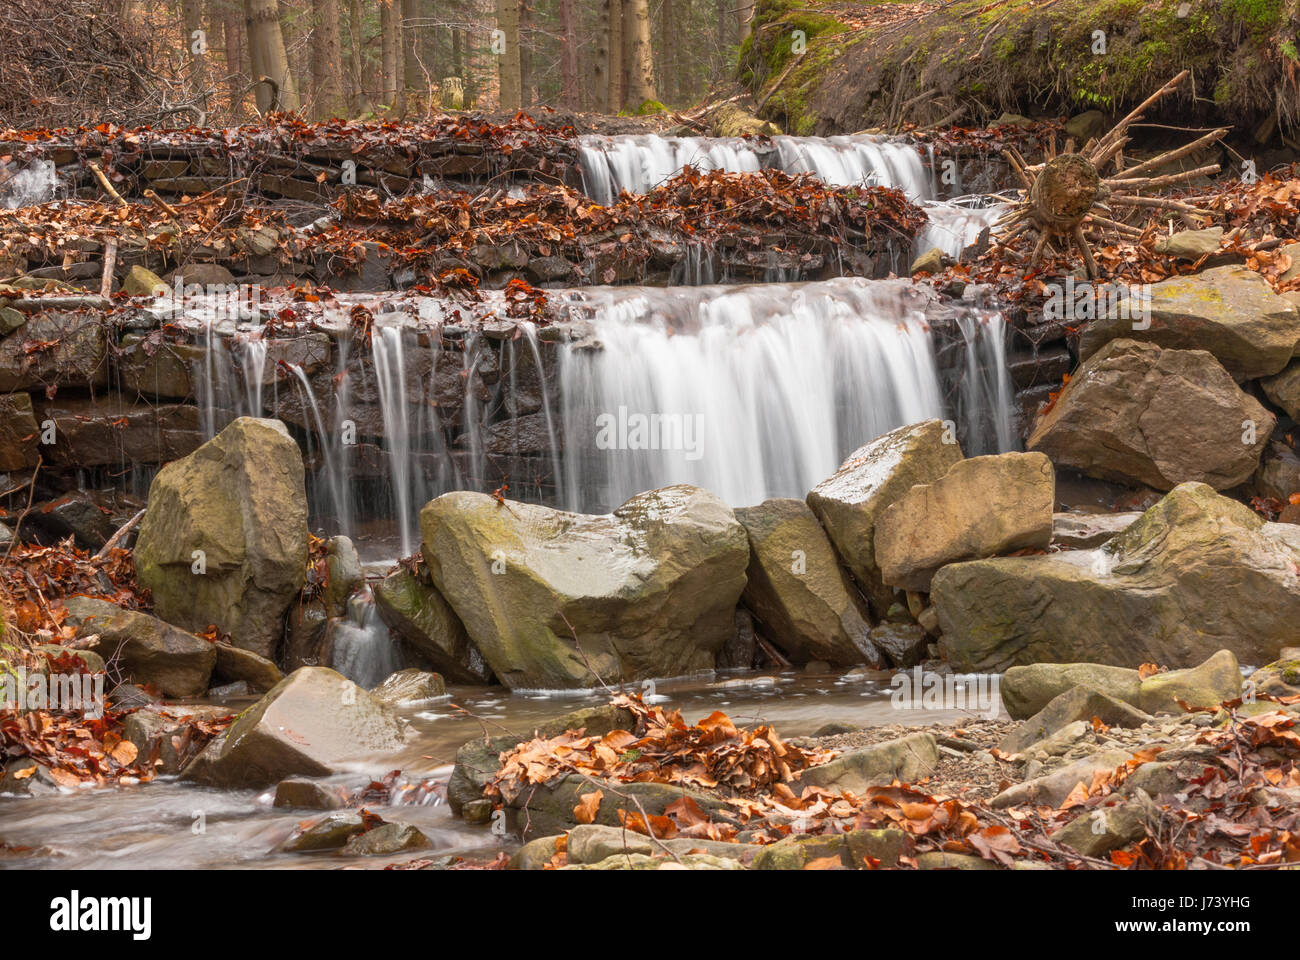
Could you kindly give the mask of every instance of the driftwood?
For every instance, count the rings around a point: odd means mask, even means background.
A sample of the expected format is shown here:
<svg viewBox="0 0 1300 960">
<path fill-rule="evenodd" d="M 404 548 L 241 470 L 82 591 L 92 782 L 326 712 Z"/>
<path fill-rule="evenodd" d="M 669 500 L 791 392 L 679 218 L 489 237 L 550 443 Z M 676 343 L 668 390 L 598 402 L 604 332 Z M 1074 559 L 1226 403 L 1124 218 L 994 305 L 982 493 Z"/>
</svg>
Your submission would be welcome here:
<svg viewBox="0 0 1300 960">
<path fill-rule="evenodd" d="M 1154 103 L 1177 89 L 1190 74 L 1185 69 L 1144 101 L 1103 136 L 1086 144 L 1083 153 L 1067 152 L 1055 156 L 1054 143 L 1047 161 L 1031 166 L 1011 147 L 1002 152 L 1023 186 L 1020 199 L 994 226 L 1002 231 L 997 240 L 1003 246 L 1030 230 L 1039 234 L 1028 263 L 1032 268 L 1048 248 L 1065 250 L 1073 245 L 1083 260 L 1090 279 L 1099 275 L 1087 235 L 1091 231 L 1095 238 L 1111 232 L 1130 237 L 1140 232 L 1111 215 L 1113 206 L 1167 209 L 1184 215 L 1207 216 L 1208 212 L 1177 201 L 1140 195 L 1141 191 L 1166 187 L 1219 172 L 1217 163 L 1173 174 L 1150 176 L 1154 172 L 1224 137 L 1229 128 L 1214 129 L 1194 141 L 1124 170 L 1123 148 L 1131 141 L 1126 132 Z M 1101 170 L 1113 162 L 1116 175 L 1104 177 Z"/>
</svg>

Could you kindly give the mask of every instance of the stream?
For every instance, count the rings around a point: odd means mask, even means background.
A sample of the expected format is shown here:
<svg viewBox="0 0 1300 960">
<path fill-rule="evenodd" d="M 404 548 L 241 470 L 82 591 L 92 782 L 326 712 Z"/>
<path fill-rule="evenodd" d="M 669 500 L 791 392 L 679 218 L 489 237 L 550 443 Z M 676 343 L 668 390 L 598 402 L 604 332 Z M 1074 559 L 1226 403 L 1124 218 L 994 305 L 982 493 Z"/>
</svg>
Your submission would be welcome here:
<svg viewBox="0 0 1300 960">
<path fill-rule="evenodd" d="M 413 859 L 458 855 L 490 860 L 498 850 L 514 851 L 518 839 L 494 836 L 487 826 L 470 825 L 452 815 L 439 788 L 428 793 L 425 803 L 366 807 L 388 820 L 413 824 L 429 837 L 434 848 L 379 857 L 346 858 L 333 851 L 319 854 L 277 853 L 275 849 L 302 821 L 321 815 L 314 811 L 274 809 L 273 790 L 218 790 L 181 782 L 172 777 L 145 783 L 31 798 L 6 798 L 0 805 L 0 868 L 295 868 L 380 867 Z M 791 673 L 737 673 L 657 682 L 652 702 L 681 710 L 689 723 L 720 709 L 740 725 L 772 724 L 783 738 L 809 735 L 831 720 L 863 727 L 891 724 L 918 725 L 953 722 L 974 716 L 966 711 L 895 709 L 886 673 L 852 677 Z M 457 747 L 481 733 L 485 723 L 492 734 L 528 731 L 530 725 L 605 699 L 604 692 L 512 693 L 501 687 L 450 687 L 448 697 L 400 710 L 413 730 L 404 751 L 381 762 L 361 762 L 329 780 L 355 789 L 400 767 L 404 780 L 447 779 Z M 255 699 L 225 701 L 234 713 L 254 703 Z"/>
</svg>

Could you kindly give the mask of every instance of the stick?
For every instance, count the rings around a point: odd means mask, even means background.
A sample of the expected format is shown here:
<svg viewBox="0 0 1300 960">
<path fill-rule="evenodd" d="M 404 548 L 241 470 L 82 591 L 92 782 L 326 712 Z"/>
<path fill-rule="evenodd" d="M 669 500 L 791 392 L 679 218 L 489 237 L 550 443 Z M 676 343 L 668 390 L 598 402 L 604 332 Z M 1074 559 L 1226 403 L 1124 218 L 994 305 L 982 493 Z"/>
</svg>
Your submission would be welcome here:
<svg viewBox="0 0 1300 960">
<path fill-rule="evenodd" d="M 1219 128 L 1182 147 L 1138 164 L 1124 171 L 1126 178 L 1132 178 L 1158 168 L 1183 157 L 1210 143 L 1219 139 L 1229 132 L 1229 128 Z"/>
<path fill-rule="evenodd" d="M 106 192 L 120 205 L 125 206 L 129 206 L 128 202 L 122 198 L 114 188 L 96 161 L 89 161 L 88 166 Z"/>
<path fill-rule="evenodd" d="M 100 296 L 105 299 L 109 298 L 113 290 L 114 278 L 117 256 L 117 239 L 109 239 L 106 244 L 102 270 Z"/>
<path fill-rule="evenodd" d="M 136 525 L 144 517 L 146 510 L 142 509 L 116 531 L 94 556 L 93 559 L 101 559 L 107 556 Z"/>
<path fill-rule="evenodd" d="M 34 498 L 35 486 L 35 481 L 43 462 L 43 455 L 38 454 L 38 460 L 29 483 L 29 495 L 27 503 L 14 526 L 14 532 L 5 554 L 4 561 L 7 562 L 14 546 L 19 540 L 22 521 L 30 510 Z"/>
<path fill-rule="evenodd" d="M 173 218 L 180 219 L 181 215 L 178 211 L 161 198 L 156 192 L 149 188 L 144 191 L 144 196 Z"/>
</svg>

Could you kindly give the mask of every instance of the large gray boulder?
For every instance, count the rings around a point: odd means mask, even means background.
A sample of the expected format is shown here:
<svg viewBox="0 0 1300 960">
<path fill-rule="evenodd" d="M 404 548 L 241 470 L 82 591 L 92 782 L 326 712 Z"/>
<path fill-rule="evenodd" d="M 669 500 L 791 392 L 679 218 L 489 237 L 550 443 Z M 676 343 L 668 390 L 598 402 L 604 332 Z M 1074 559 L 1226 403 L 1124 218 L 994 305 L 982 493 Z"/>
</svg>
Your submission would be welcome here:
<svg viewBox="0 0 1300 960">
<path fill-rule="evenodd" d="M 891 431 L 865 445 L 848 458 L 833 476 L 819 483 L 807 497 L 808 504 L 822 522 L 833 544 L 870 600 L 874 612 L 882 617 L 893 601 L 893 590 L 884 584 L 875 556 L 875 526 L 885 509 L 908 492 L 914 485 L 932 483 L 944 476 L 953 465 L 962 459 L 961 449 L 939 420 L 928 420 Z"/>
<path fill-rule="evenodd" d="M 1262 379 L 1260 385 L 1267 397 L 1284 411 L 1293 419 L 1300 421 L 1300 360 L 1297 360 L 1275 375 Z"/>
<path fill-rule="evenodd" d="M 271 658 L 283 631 L 283 615 L 305 584 L 307 560 L 307 508 L 301 452 L 280 421 L 240 417 L 189 456 L 166 465 L 154 479 L 134 553 L 138 580 L 152 592 L 156 613 L 166 621 L 202 633 L 211 623 L 231 636 L 231 644 Z"/>
<path fill-rule="evenodd" d="M 1150 325 L 1144 330 L 1131 318 L 1094 319 L 1080 337 L 1080 358 L 1086 360 L 1112 340 L 1120 338 L 1145 341 L 1167 348 L 1209 351 L 1238 382 L 1278 373 L 1290 360 L 1300 342 L 1300 313 L 1292 303 L 1275 293 L 1262 275 L 1242 265 L 1228 265 L 1162 281 L 1151 286 Z"/>
<path fill-rule="evenodd" d="M 1028 449 L 1045 452 L 1058 467 L 1069 467 L 1101 479 L 1143 483 L 1162 491 L 1181 483 L 1196 480 L 1222 490 L 1244 482 L 1255 471 L 1276 420 L 1258 401 L 1243 392 L 1213 356 L 1205 351 L 1166 349 L 1128 339 L 1110 341 L 1083 364 L 1063 390 L 1052 408 L 1040 417 L 1026 443 Z"/>
<path fill-rule="evenodd" d="M 135 683 L 152 684 L 166 697 L 199 696 L 206 692 L 218 655 L 213 643 L 139 611 L 126 610 L 112 603 L 83 596 L 66 598 L 65 605 L 69 615 L 66 624 L 76 627 L 80 636 L 99 635 L 96 651 L 106 660 L 111 662 Z"/>
<path fill-rule="evenodd" d="M 340 772 L 345 761 L 371 760 L 400 751 L 406 739 L 402 722 L 389 708 L 337 672 L 323 667 L 304 667 L 291 674 L 245 712 L 186 769 L 181 777 L 220 787 L 264 787 L 290 777 L 321 777 Z"/>
<path fill-rule="evenodd" d="M 715 656 L 734 631 L 734 611 L 744 585 L 750 544 L 730 508 L 711 493 L 687 484 L 641 493 L 607 516 L 583 515 L 462 491 L 435 498 L 422 511 L 423 553 L 435 585 L 454 610 L 495 675 L 510 688 L 572 688 L 631 679 L 671 676 L 714 667 Z"/>
<path fill-rule="evenodd" d="M 491 669 L 470 639 L 458 616 L 427 577 L 427 569 L 419 575 L 401 567 L 374 586 L 375 606 L 382 621 L 399 637 L 422 656 L 448 680 L 454 683 L 488 683 L 492 676 Z"/>
<path fill-rule="evenodd" d="M 1039 662 L 1097 661 L 1134 668 L 1149 662 L 1174 667 L 1197 665 L 1221 649 L 1231 650 L 1245 664 L 1263 664 L 1276 659 L 1281 648 L 1293 641 L 1300 616 L 1300 548 L 1267 530 L 1263 519 L 1245 506 L 1215 493 L 1205 484 L 1182 484 L 1101 549 L 972 561 L 945 566 L 933 579 L 932 593 L 950 662 L 959 671 L 1000 671 L 1015 665 Z"/>
<path fill-rule="evenodd" d="M 876 668 L 884 662 L 870 640 L 866 604 L 842 566 L 819 521 L 803 500 L 774 498 L 754 507 L 738 509 L 735 514 L 749 536 L 750 556 L 744 598 L 746 606 L 760 621 L 768 638 L 799 664 L 819 660 L 842 666 L 868 664 Z"/>
<path fill-rule="evenodd" d="M 1015 552 L 1027 548 L 1045 549 L 1052 539 L 1055 496 L 1055 474 L 1052 464 L 1043 453 L 1012 453 L 959 460 L 943 477 L 929 484 L 918 484 L 888 507 L 878 519 L 875 532 L 875 557 L 885 583 L 911 591 L 928 592 L 934 572 L 947 563 Z"/>
</svg>

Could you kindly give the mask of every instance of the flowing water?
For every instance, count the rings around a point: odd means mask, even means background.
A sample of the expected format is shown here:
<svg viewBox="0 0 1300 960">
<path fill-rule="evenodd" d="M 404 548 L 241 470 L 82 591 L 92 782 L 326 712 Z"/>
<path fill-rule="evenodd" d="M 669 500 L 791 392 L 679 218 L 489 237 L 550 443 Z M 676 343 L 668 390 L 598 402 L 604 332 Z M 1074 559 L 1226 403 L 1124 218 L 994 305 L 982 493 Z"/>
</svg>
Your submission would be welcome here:
<svg viewBox="0 0 1300 960">
<path fill-rule="evenodd" d="M 172 315 L 208 349 L 197 380 L 202 429 L 211 437 L 234 415 L 278 416 L 291 408 L 310 463 L 311 526 L 354 535 L 368 558 L 406 556 L 418 547 L 418 510 L 429 498 L 456 488 L 489 489 L 496 426 L 530 415 L 536 424 L 527 451 L 511 436 L 507 452 L 528 457 L 549 475 L 550 493 L 511 480 L 510 495 L 544 499 L 584 512 L 601 512 L 644 490 L 680 481 L 699 484 L 739 507 L 777 496 L 802 497 L 857 447 L 899 425 L 934 416 L 957 421 L 967 455 L 1013 449 L 1012 392 L 1005 359 L 1005 324 L 995 305 L 968 301 L 933 313 L 932 295 L 907 281 L 837 280 L 793 284 L 775 270 L 766 284 L 715 285 L 712 259 L 696 249 L 679 269 L 675 286 L 547 290 L 552 302 L 567 305 L 575 338 L 551 343 L 529 322 L 519 322 L 510 340 L 493 343 L 448 300 L 340 294 L 321 327 L 334 339 L 332 370 L 303 355 L 283 356 L 254 321 L 236 317 L 220 295 L 188 304 Z M 216 790 L 167 781 L 0 802 L 0 865 L 91 867 L 339 867 L 338 855 L 279 855 L 273 851 L 306 814 L 272 809 L 268 791 Z M 690 164 L 703 169 L 811 171 L 831 185 L 877 184 L 900 188 L 930 214 L 915 247 L 958 255 L 999 215 L 996 197 L 941 201 L 932 165 L 913 144 L 873 137 L 729 139 L 640 137 L 584 137 L 580 153 L 586 191 L 599 202 L 655 187 Z M 829 720 L 862 725 L 956 721 L 967 713 L 893 709 L 886 681 L 790 675 L 661 681 L 658 695 L 694 721 L 719 708 L 741 723 L 773 722 L 784 736 L 808 735 Z M 444 700 L 403 709 L 413 735 L 400 756 L 362 759 L 334 779 L 353 788 L 399 767 L 409 780 L 444 779 L 457 747 L 486 729 L 526 733 L 534 723 L 604 698 L 598 694 L 533 694 L 467 686 Z M 366 589 L 331 630 L 334 667 L 366 687 L 398 668 L 396 649 Z M 453 819 L 438 788 L 417 793 L 419 802 L 371 809 L 424 830 L 440 853 L 490 854 L 507 841 Z M 350 308 L 361 303 L 376 309 L 369 347 L 353 346 L 347 334 Z M 42 196 L 54 187 L 47 171 L 35 168 L 0 198 Z M 505 315 L 500 292 L 488 291 L 484 312 Z M 371 459 L 349 437 L 349 428 L 366 430 Z M 371 867 L 412 855 L 356 861 Z M 232 713 L 253 701 L 231 702 Z"/>
<path fill-rule="evenodd" d="M 272 808 L 273 790 L 219 790 L 171 780 L 32 798 L 0 798 L 0 867 L 125 868 L 336 868 L 350 865 L 378 868 L 387 863 L 454 853 L 489 860 L 499 849 L 514 850 L 518 841 L 495 837 L 487 827 L 469 825 L 452 816 L 440 788 L 415 794 L 417 802 L 366 806 L 386 819 L 414 824 L 430 838 L 435 848 L 384 857 L 344 858 L 336 854 L 282 854 L 274 850 L 312 812 Z M 860 725 L 952 723 L 972 717 L 969 712 L 895 709 L 886 678 L 863 680 L 786 674 L 659 682 L 654 701 L 680 709 L 690 723 L 720 709 L 741 725 L 772 723 L 784 738 L 810 734 L 830 720 Z M 526 734 L 534 724 L 606 699 L 602 694 L 512 694 L 500 688 L 455 687 L 448 698 L 400 710 L 410 722 L 411 735 L 405 750 L 397 756 L 364 760 L 330 780 L 354 789 L 395 769 L 403 770 L 402 781 L 445 780 L 458 746 L 484 732 Z M 253 702 L 245 699 L 228 704 L 234 713 Z M 5 854 L 5 846 L 34 848 Z"/>
</svg>

